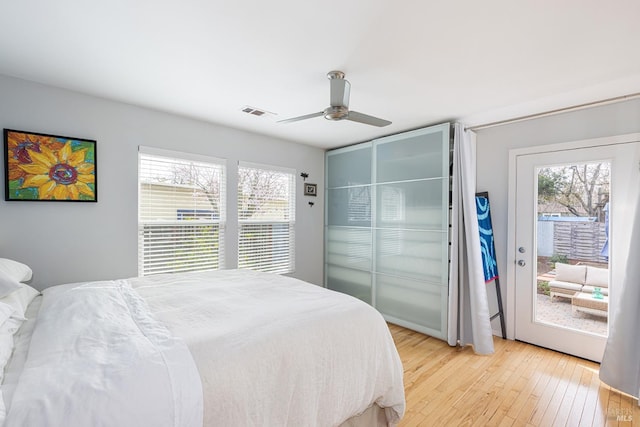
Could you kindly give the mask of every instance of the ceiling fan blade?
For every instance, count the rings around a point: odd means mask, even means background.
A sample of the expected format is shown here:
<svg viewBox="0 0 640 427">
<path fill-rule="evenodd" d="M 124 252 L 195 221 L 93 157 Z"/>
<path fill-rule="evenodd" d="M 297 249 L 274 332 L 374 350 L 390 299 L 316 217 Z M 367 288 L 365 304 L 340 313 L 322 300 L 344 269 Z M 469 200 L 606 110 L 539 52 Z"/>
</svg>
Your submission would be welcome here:
<svg viewBox="0 0 640 427">
<path fill-rule="evenodd" d="M 317 117 L 323 116 L 324 112 L 322 111 L 320 112 L 314 113 L 296 117 L 282 120 L 278 121 L 278 123 L 287 123 L 299 121 Z"/>
<path fill-rule="evenodd" d="M 375 126 L 379 127 L 383 127 L 388 125 L 393 122 L 386 120 L 354 111 L 349 111 L 348 116 L 345 118 L 348 120 L 366 124 Z"/>
<path fill-rule="evenodd" d="M 346 80 L 342 78 L 330 78 L 330 106 L 341 106 L 348 107 L 349 103 L 350 89 L 350 83 Z"/>
</svg>

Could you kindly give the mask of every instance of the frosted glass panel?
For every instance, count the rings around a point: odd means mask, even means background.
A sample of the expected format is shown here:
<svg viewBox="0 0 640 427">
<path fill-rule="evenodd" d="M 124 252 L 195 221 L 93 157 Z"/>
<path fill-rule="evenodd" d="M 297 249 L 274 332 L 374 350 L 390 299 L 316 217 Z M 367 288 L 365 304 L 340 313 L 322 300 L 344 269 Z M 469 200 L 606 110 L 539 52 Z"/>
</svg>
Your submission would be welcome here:
<svg viewBox="0 0 640 427">
<path fill-rule="evenodd" d="M 379 229 L 375 231 L 376 237 L 376 272 L 429 281 L 435 284 L 447 282 L 447 252 L 448 246 L 444 232 L 434 232 Z"/>
<path fill-rule="evenodd" d="M 369 271 L 371 269 L 372 247 L 371 242 L 372 240 L 370 228 L 327 227 L 326 232 L 327 240 L 326 257 L 325 261 L 329 264 Z"/>
<path fill-rule="evenodd" d="M 434 286 L 423 282 L 384 275 L 377 275 L 376 282 L 376 306 L 382 313 L 436 330 L 441 330 L 443 304 L 441 291 L 446 291 L 447 287 Z"/>
<path fill-rule="evenodd" d="M 359 270 L 350 269 L 329 264 L 326 265 L 327 288 L 348 294 L 360 299 L 369 304 L 372 304 L 371 277 L 371 273 Z"/>
<path fill-rule="evenodd" d="M 418 135 L 413 137 L 390 142 L 381 143 L 376 146 L 376 183 L 387 182 L 448 176 L 448 165 L 443 165 L 443 131 L 424 135 Z"/>
<path fill-rule="evenodd" d="M 338 154 L 331 153 L 327 155 L 327 176 L 328 188 L 343 187 L 357 185 L 365 185 L 371 183 L 371 143 L 366 146 L 358 149 L 336 153 Z"/>
<path fill-rule="evenodd" d="M 405 228 L 439 230 L 445 227 L 443 215 L 443 187 L 443 179 L 433 179 L 433 180 L 377 185 L 377 227 Z"/>
<path fill-rule="evenodd" d="M 371 227 L 371 187 L 365 186 L 363 187 L 357 187 L 328 190 L 328 208 L 327 225 L 354 226 L 367 227 Z"/>
<path fill-rule="evenodd" d="M 447 308 L 449 210 L 448 206 L 449 186 L 449 123 L 386 137 L 369 142 L 327 152 L 325 167 L 326 198 L 325 237 L 325 285 L 330 289 L 349 294 L 375 306 L 391 321 L 442 338 L 446 336 Z"/>
</svg>

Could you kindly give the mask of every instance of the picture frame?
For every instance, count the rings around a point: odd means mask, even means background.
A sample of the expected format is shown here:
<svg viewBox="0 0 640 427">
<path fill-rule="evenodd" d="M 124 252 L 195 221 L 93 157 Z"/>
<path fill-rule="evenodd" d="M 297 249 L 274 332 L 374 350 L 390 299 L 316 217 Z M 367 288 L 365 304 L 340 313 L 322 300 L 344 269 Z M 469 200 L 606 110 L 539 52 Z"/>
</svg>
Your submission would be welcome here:
<svg viewBox="0 0 640 427">
<path fill-rule="evenodd" d="M 304 195 L 307 196 L 317 196 L 317 184 L 304 183 Z"/>
<path fill-rule="evenodd" d="M 46 201 L 69 202 L 97 202 L 97 165 L 96 140 L 16 130 L 4 128 L 5 201 Z"/>
</svg>

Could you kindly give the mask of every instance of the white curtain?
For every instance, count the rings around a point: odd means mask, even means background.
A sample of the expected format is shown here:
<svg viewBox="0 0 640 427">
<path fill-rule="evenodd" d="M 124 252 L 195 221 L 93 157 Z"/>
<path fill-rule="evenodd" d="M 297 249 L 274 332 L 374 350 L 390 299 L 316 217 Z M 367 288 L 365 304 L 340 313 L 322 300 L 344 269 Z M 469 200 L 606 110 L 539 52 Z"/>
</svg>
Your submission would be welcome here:
<svg viewBox="0 0 640 427">
<path fill-rule="evenodd" d="M 612 387 L 638 398 L 640 394 L 640 335 L 639 331 L 640 325 L 640 264 L 638 260 L 640 256 L 640 197 L 638 197 L 635 211 L 629 250 L 625 276 L 620 288 L 620 296 L 614 300 L 616 305 L 612 308 L 613 317 L 610 325 L 608 338 L 600 369 L 600 379 Z"/>
<path fill-rule="evenodd" d="M 493 339 L 482 262 L 480 240 L 475 201 L 476 185 L 476 148 L 475 133 L 465 130 L 461 124 L 455 123 L 454 128 L 454 143 L 452 201 L 452 239 L 449 294 L 448 341 L 449 345 L 473 345 L 474 351 L 480 354 L 490 354 L 494 352 Z"/>
</svg>

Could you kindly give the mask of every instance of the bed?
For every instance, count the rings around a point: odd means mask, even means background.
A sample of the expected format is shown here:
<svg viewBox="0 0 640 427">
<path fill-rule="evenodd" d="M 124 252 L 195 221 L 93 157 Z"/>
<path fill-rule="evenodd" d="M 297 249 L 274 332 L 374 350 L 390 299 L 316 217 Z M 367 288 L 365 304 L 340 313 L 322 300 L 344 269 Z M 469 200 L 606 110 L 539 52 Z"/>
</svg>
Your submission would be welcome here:
<svg viewBox="0 0 640 427">
<path fill-rule="evenodd" d="M 386 323 L 378 312 L 360 300 L 298 280 L 278 275 L 240 270 L 228 270 L 151 276 L 131 279 L 59 285 L 45 289 L 41 294 L 22 282 L 30 280 L 31 270 L 21 264 L 12 268 L 23 272 L 2 271 L 9 260 L 0 261 L 0 362 L 3 366 L 0 406 L 0 418 L 6 427 L 34 425 L 95 426 L 368 426 L 397 425 L 405 408 L 402 365 Z M 14 285 L 8 293 L 6 282 Z"/>
</svg>

